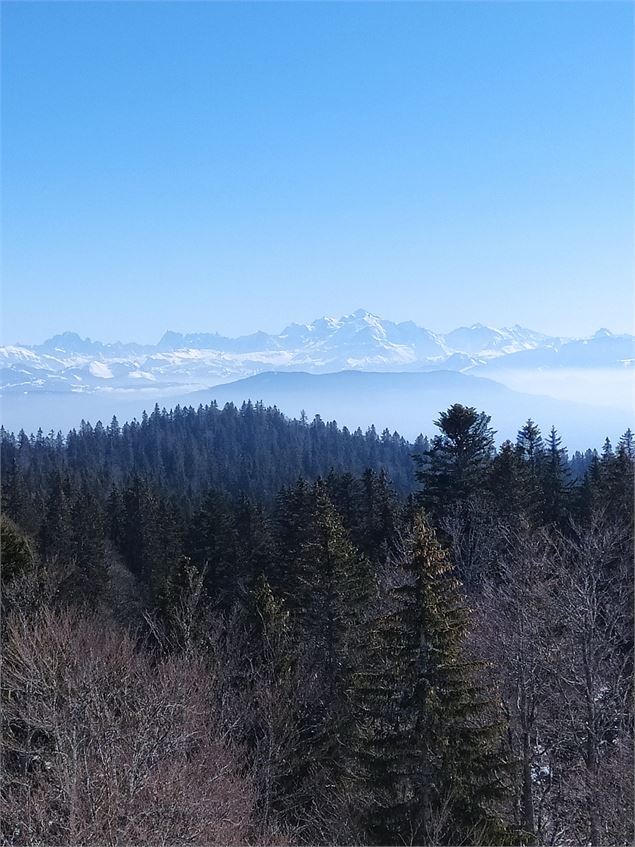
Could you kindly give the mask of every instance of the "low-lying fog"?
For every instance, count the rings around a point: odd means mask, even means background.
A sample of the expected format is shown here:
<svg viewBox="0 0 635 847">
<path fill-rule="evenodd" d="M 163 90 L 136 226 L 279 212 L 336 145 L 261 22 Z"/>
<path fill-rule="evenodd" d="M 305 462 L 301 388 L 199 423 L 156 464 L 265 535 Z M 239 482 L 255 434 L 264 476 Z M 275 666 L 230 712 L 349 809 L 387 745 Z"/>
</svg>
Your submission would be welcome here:
<svg viewBox="0 0 635 847">
<path fill-rule="evenodd" d="M 498 370 L 488 366 L 487 373 L 481 374 L 504 384 L 516 391 L 553 397 L 557 399 L 632 412 L 635 408 L 635 368 L 611 369 L 580 369 L 524 370 L 507 368 Z"/>
</svg>

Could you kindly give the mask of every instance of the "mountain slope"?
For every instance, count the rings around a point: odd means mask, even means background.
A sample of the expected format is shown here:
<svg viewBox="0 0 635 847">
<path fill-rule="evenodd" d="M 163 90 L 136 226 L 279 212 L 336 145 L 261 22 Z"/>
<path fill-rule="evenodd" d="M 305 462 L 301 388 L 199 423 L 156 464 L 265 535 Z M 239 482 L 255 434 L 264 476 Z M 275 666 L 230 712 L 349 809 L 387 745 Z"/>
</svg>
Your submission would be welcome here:
<svg viewBox="0 0 635 847">
<path fill-rule="evenodd" d="M 171 405 L 178 399 L 188 402 L 196 391 L 212 389 L 220 397 L 221 385 L 273 371 L 277 373 L 275 387 L 269 387 L 270 376 L 249 385 L 264 391 L 262 399 L 281 405 L 295 415 L 301 408 L 363 426 L 373 422 L 415 435 L 445 407 L 458 400 L 496 412 L 498 427 L 508 436 L 524 416 L 543 417 L 545 425 L 555 423 L 594 442 L 621 427 L 625 418 L 633 418 L 634 337 L 601 330 L 589 339 L 566 339 L 548 336 L 517 325 L 499 329 L 476 324 L 441 335 L 409 321 L 391 322 L 361 309 L 340 318 L 322 317 L 308 324 L 290 324 L 276 336 L 259 331 L 236 339 L 213 333 L 166 333 L 157 344 L 101 343 L 67 331 L 37 346 L 17 345 L 0 346 L 1 422 L 10 429 L 69 428 L 83 418 L 108 420 L 113 413 L 130 417 L 156 404 Z M 362 379 L 347 383 L 339 372 L 373 373 L 369 384 Z M 307 374 L 334 375 L 336 379 L 309 383 L 302 389 Z M 573 415 L 570 405 L 581 398 L 601 410 L 582 407 Z M 491 379 L 514 390 L 505 401 Z M 466 376 L 490 378 L 490 383 L 461 381 Z M 299 379 L 281 384 L 282 372 Z M 227 393 L 233 400 L 243 390 L 233 387 Z"/>
<path fill-rule="evenodd" d="M 615 335 L 602 328 L 590 338 L 565 341 L 558 346 L 548 345 L 511 352 L 502 359 L 497 359 L 479 367 L 479 372 L 486 373 L 488 368 L 592 368 L 631 367 L 635 362 L 635 337 L 629 334 Z"/>
<path fill-rule="evenodd" d="M 490 414 L 499 439 L 512 438 L 527 418 L 531 417 L 546 431 L 554 424 L 572 449 L 601 444 L 607 434 L 613 439 L 633 423 L 628 414 L 619 410 L 596 409 L 592 407 L 514 391 L 492 380 L 450 371 L 422 373 L 381 373 L 347 371 L 339 373 L 318 375 L 299 373 L 268 372 L 185 397 L 187 403 L 208 402 L 213 398 L 220 404 L 230 401 L 239 404 L 246 400 L 261 401 L 268 405 L 275 405 L 288 415 L 297 416 L 303 409 L 310 418 L 317 413 L 325 420 L 335 419 L 341 425 L 364 428 L 372 423 L 379 429 L 397 430 L 407 438 L 415 438 L 419 433 L 430 434 L 440 411 L 457 402 L 474 406 Z"/>
<path fill-rule="evenodd" d="M 568 340 L 547 336 L 519 326 L 497 329 L 476 324 L 441 335 L 407 321 L 396 323 L 361 310 L 340 318 L 320 318 L 309 324 L 290 324 L 278 335 L 257 332 L 234 339 L 214 333 L 179 333 L 168 330 L 156 345 L 125 343 L 103 344 L 66 331 L 37 346 L 15 345 L 0 347 L 2 393 L 135 390 L 152 385 L 158 392 L 180 388 L 189 391 L 274 369 L 326 373 L 347 369 L 374 371 L 427 371 L 435 369 L 466 371 L 472 369 L 485 376 L 488 368 L 506 366 L 510 368 L 621 367 L 634 363 L 633 336 L 615 336 L 603 329 L 590 339 Z"/>
</svg>

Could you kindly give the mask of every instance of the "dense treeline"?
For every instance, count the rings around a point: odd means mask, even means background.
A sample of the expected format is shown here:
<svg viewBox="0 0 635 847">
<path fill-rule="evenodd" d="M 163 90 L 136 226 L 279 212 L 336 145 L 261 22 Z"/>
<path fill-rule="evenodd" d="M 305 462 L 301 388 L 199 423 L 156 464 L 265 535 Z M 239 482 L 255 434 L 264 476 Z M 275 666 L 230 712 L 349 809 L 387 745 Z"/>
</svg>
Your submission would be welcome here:
<svg viewBox="0 0 635 847">
<path fill-rule="evenodd" d="M 282 486 L 292 484 L 298 477 L 315 478 L 331 470 L 361 473 L 367 468 L 385 468 L 398 492 L 405 493 L 413 490 L 414 476 L 411 458 L 413 446 L 396 433 L 385 431 L 379 435 L 372 426 L 365 434 L 359 429 L 353 432 L 332 422 L 325 423 L 318 415 L 310 423 L 303 414 L 299 420 L 290 420 L 276 409 L 246 402 L 239 410 L 231 403 L 220 409 L 214 403 L 196 408 L 178 406 L 170 411 L 155 409 L 150 415 L 144 414 L 141 420 L 120 425 L 115 417 L 106 428 L 99 421 L 94 427 L 86 422 L 63 438 L 61 433 L 45 435 L 41 432 L 29 437 L 22 430 L 17 436 L 1 431 L 2 461 L 7 474 L 15 466 L 29 492 L 39 492 L 52 471 L 67 475 L 76 483 L 85 478 L 102 490 L 121 485 L 133 472 L 179 496 L 194 498 L 202 491 L 212 488 L 232 494 L 240 493 L 263 502 L 273 501 Z M 427 448 L 426 439 L 420 438 L 414 446 L 419 450 Z"/>
<path fill-rule="evenodd" d="M 368 468 L 385 471 L 398 494 L 409 494 L 416 488 L 412 454 L 423 454 L 428 448 L 428 439 L 422 435 L 413 443 L 385 429 L 380 435 L 373 428 L 351 432 L 317 416 L 310 423 L 304 415 L 298 420 L 290 420 L 276 409 L 246 402 L 239 410 L 231 403 L 220 409 L 214 404 L 195 408 L 178 406 L 169 411 L 157 408 L 140 420 L 121 424 L 114 417 L 109 425 L 82 423 L 78 430 L 73 429 L 65 436 L 59 433 L 28 435 L 22 430 L 16 436 L 0 428 L 0 455 L 5 475 L 15 473 L 15 484 L 29 491 L 35 515 L 40 511 L 39 495 L 53 472 L 69 477 L 75 485 L 85 479 L 98 495 L 124 482 L 134 473 L 171 493 L 192 500 L 210 488 L 235 495 L 239 493 L 267 504 L 273 500 L 284 485 L 290 485 L 300 477 L 314 479 L 331 471 L 360 474 Z M 599 460 L 597 451 L 589 449 L 584 453 L 576 452 L 567 462 L 573 479 L 580 482 L 594 462 Z"/>
<path fill-rule="evenodd" d="M 615 445 L 569 459 L 554 429 L 545 439 L 531 420 L 497 450 L 488 416 L 457 404 L 439 416 L 437 436 L 409 444 L 395 434 L 352 433 L 321 421 L 289 421 L 276 411 L 249 405 L 156 411 L 139 423 L 90 427 L 62 436 L 2 435 L 3 731 L 2 836 L 9 844 L 109 843 L 627 844 L 632 842 L 633 664 L 632 524 L 634 447 L 630 430 Z"/>
</svg>

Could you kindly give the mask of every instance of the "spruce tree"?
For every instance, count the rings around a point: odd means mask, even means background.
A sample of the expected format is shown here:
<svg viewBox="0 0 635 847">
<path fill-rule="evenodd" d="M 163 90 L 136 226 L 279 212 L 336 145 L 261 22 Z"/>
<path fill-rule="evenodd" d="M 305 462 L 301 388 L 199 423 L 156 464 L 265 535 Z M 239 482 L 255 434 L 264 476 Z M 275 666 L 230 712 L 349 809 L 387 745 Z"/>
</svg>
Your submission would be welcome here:
<svg viewBox="0 0 635 847">
<path fill-rule="evenodd" d="M 328 496 L 325 483 L 319 480 L 310 489 L 302 482 L 285 499 L 278 542 L 279 555 L 285 562 L 285 582 L 283 596 L 305 642 L 311 644 L 330 688 L 334 692 L 339 688 L 346 658 L 346 653 L 355 598 L 363 593 L 370 577 L 369 565 L 351 544 L 341 520 Z"/>
<path fill-rule="evenodd" d="M 539 427 L 529 418 L 517 434 L 517 446 L 523 457 L 528 463 L 536 474 L 544 451 L 544 444 Z"/>
<path fill-rule="evenodd" d="M 234 522 L 236 537 L 236 594 L 242 597 L 246 596 L 260 577 L 268 576 L 272 573 L 274 558 L 273 539 L 270 527 L 262 506 L 254 503 L 245 497 L 241 497 L 234 510 Z"/>
<path fill-rule="evenodd" d="M 167 642 L 174 651 L 190 652 L 197 647 L 203 654 L 205 638 L 209 625 L 209 602 L 204 585 L 205 571 L 201 572 L 185 555 L 177 555 L 167 568 L 167 572 L 162 584 L 157 590 L 155 608 L 167 638 Z"/>
<path fill-rule="evenodd" d="M 63 564 L 70 563 L 73 551 L 72 536 L 71 507 L 69 500 L 69 482 L 57 471 L 51 475 L 44 516 L 39 534 L 40 550 L 43 559 L 57 559 Z"/>
<path fill-rule="evenodd" d="M 603 481 L 604 497 L 604 505 L 614 514 L 620 518 L 625 526 L 632 525 L 634 502 L 634 483 L 635 453 L 632 434 L 629 428 L 620 439 L 614 455 L 606 465 L 601 467 L 601 476 Z"/>
<path fill-rule="evenodd" d="M 527 466 L 518 447 L 508 440 L 502 444 L 492 463 L 489 479 L 489 489 L 493 497 L 496 510 L 508 522 L 517 522 L 522 515 L 526 515 L 532 511 L 532 505 L 529 495 L 529 475 Z"/>
<path fill-rule="evenodd" d="M 76 598 L 93 606 L 97 603 L 106 585 L 107 577 L 105 562 L 104 535 L 104 520 L 101 506 L 84 481 L 73 501 L 71 509 L 71 546 L 75 569 L 68 588 Z"/>
<path fill-rule="evenodd" d="M 417 479 L 422 485 L 421 502 L 436 519 L 447 511 L 450 504 L 464 501 L 484 487 L 487 472 L 494 453 L 494 432 L 489 425 L 490 417 L 474 408 L 455 404 L 442 413 L 435 423 L 442 433 L 433 437 L 431 448 L 422 456 L 415 456 L 418 466 Z"/>
<path fill-rule="evenodd" d="M 545 453 L 545 446 L 539 427 L 529 418 L 517 434 L 516 444 L 517 450 L 524 463 L 525 473 L 523 474 L 528 507 L 528 518 L 533 521 L 538 522 L 542 520 L 544 512 L 542 476 Z"/>
<path fill-rule="evenodd" d="M 383 469 L 377 474 L 370 468 L 363 473 L 361 481 L 360 516 L 360 524 L 358 528 L 358 535 L 354 539 L 358 547 L 366 556 L 374 561 L 382 561 L 385 557 L 396 536 L 398 521 L 398 504 L 393 489 L 387 474 Z"/>
<path fill-rule="evenodd" d="M 206 495 L 199 510 L 193 519 L 189 536 L 189 548 L 194 562 L 200 570 L 206 569 L 206 589 L 211 601 L 227 608 L 232 604 L 237 584 L 237 537 L 233 514 L 225 497 L 217 490 L 209 490 Z"/>
<path fill-rule="evenodd" d="M 4 451 L 1 464 L 2 472 L 0 479 L 2 486 L 2 512 L 10 517 L 20 526 L 30 533 L 37 533 L 41 518 L 39 514 L 35 500 L 36 494 L 29 486 L 16 454 L 12 451 L 10 458 L 5 458 Z"/>
<path fill-rule="evenodd" d="M 357 727 L 355 731 L 349 777 L 366 803 L 364 828 L 370 843 L 466 844 L 482 838 L 481 843 L 506 843 L 510 837 L 495 811 L 497 801 L 502 797 L 505 763 L 498 753 L 498 726 L 489 724 L 482 712 L 484 694 L 475 682 L 475 668 L 462 654 L 468 617 L 453 569 L 422 513 L 417 513 L 411 538 L 406 541 L 400 555 L 391 561 L 383 578 L 380 602 L 369 623 L 367 660 L 351 678 L 351 695 Z"/>
<path fill-rule="evenodd" d="M 561 447 L 561 440 L 554 426 L 552 426 L 549 436 L 542 466 L 541 482 L 543 495 L 542 500 L 544 522 L 564 526 L 569 513 L 571 489 L 569 466 L 565 448 Z"/>
<path fill-rule="evenodd" d="M 481 715 L 485 693 L 478 685 L 475 678 L 478 667 L 465 660 L 464 645 L 468 621 L 466 608 L 451 564 L 422 514 L 415 521 L 411 551 L 411 567 L 417 579 L 415 591 L 420 609 L 417 622 L 420 634 L 417 677 L 413 699 L 418 711 L 416 732 L 418 743 L 424 742 L 424 766 L 415 777 L 416 817 L 425 840 L 435 831 L 438 841 L 450 844 L 468 843 L 478 836 L 488 843 L 505 842 L 508 834 L 494 810 L 494 803 L 504 795 L 502 778 L 506 764 L 498 753 L 499 726 L 491 726 Z M 445 819 L 441 811 L 448 809 Z"/>
<path fill-rule="evenodd" d="M 625 455 L 629 460 L 635 460 L 635 445 L 632 431 L 629 427 L 619 440 L 617 453 Z"/>
<path fill-rule="evenodd" d="M 356 660 L 356 649 L 362 638 L 360 623 L 374 583 L 370 563 L 351 543 L 342 522 L 329 497 L 325 483 L 319 480 L 311 488 L 302 482 L 282 497 L 279 505 L 277 543 L 278 557 L 281 562 L 278 578 L 284 577 L 280 596 L 289 614 L 290 631 L 304 654 L 305 671 L 318 691 L 318 699 L 305 704 L 303 721 L 312 729 L 306 740 L 306 753 L 320 771 L 329 774 L 328 778 L 333 787 L 342 785 L 346 768 L 346 742 L 351 732 L 351 716 L 347 693 L 351 670 Z"/>
</svg>

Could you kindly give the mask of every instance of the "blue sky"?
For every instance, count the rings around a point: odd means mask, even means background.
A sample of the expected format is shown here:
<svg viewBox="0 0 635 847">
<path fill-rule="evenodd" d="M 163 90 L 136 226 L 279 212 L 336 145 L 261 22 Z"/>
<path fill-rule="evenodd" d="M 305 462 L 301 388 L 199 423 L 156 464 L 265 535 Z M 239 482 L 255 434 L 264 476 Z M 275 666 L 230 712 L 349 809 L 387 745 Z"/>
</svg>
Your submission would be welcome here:
<svg viewBox="0 0 635 847">
<path fill-rule="evenodd" d="M 289 322 L 348 312 L 362 306 L 394 320 L 410 319 L 441 332 L 465 323 L 522 324 L 557 334 L 587 334 L 602 326 L 630 332 L 633 322 L 633 6 L 629 3 L 49 3 L 14 3 L 2 7 L 3 333 L 5 342 L 37 342 L 65 328 L 105 340 L 155 341 L 164 330 L 277 331 Z"/>
</svg>

